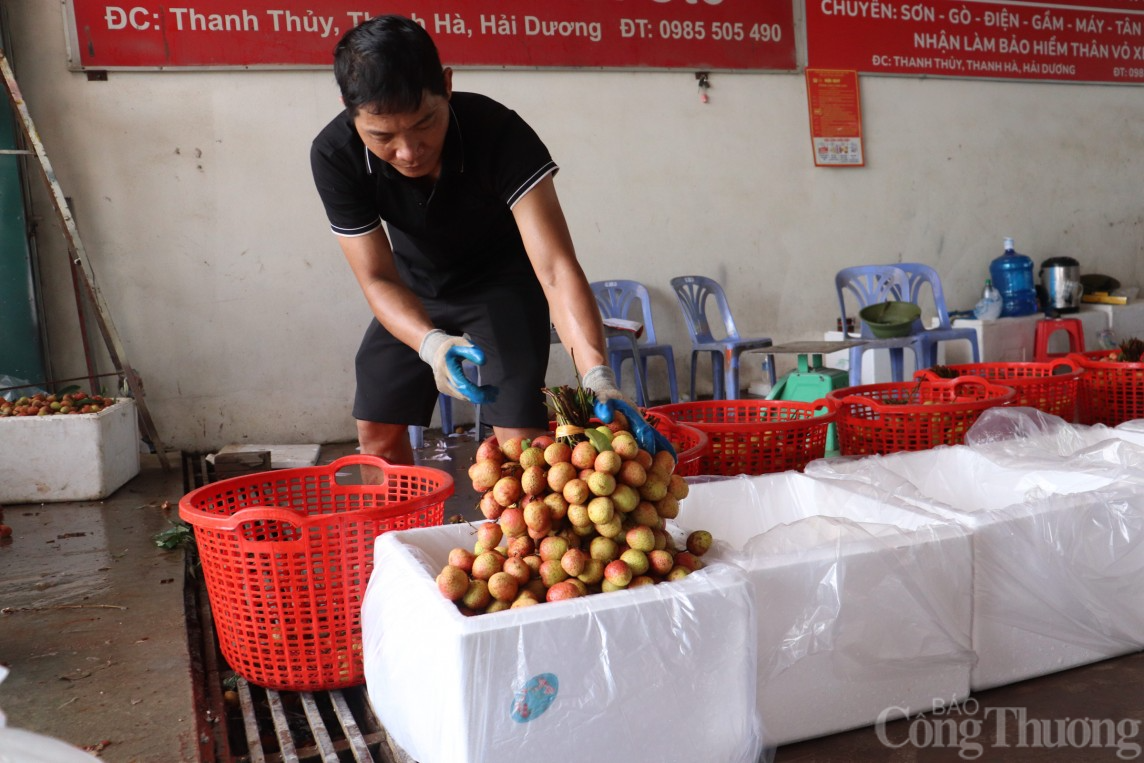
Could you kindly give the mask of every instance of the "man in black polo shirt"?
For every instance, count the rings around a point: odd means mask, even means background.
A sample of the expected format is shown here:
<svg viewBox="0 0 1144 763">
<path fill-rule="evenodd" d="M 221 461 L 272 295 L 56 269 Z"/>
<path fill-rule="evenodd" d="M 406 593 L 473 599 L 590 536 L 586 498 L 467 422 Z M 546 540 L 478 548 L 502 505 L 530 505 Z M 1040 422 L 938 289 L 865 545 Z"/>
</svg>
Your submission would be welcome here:
<svg viewBox="0 0 1144 763">
<path fill-rule="evenodd" d="M 515 112 L 482 95 L 452 92 L 452 70 L 442 67 L 433 41 L 418 23 L 394 15 L 370 19 L 346 34 L 335 49 L 335 73 L 345 108 L 314 140 L 311 152 L 313 175 L 332 228 L 374 314 L 356 357 L 357 388 L 353 410 L 362 453 L 380 456 L 394 463 L 414 462 L 406 426 L 429 424 L 438 391 L 483 405 L 482 412 L 500 441 L 546 432 L 548 417 L 543 395 L 552 323 L 572 356 L 584 382 L 605 405 L 599 412 L 609 420 L 616 405 L 635 418 L 649 444 L 655 434 L 623 400 L 605 358 L 601 318 L 591 289 L 578 262 L 552 180 L 557 168 L 540 138 Z M 481 365 L 482 387 L 475 386 L 462 372 L 462 360 Z"/>
</svg>

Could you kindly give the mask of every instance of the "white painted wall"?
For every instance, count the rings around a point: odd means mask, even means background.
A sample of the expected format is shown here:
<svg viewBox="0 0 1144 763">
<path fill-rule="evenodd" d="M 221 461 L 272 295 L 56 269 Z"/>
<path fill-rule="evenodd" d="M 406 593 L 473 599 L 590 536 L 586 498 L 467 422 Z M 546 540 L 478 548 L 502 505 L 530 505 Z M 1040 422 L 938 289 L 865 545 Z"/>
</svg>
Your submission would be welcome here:
<svg viewBox="0 0 1144 763">
<path fill-rule="evenodd" d="M 672 276 L 698 272 L 724 283 L 742 333 L 770 335 L 776 342 L 819 338 L 836 324 L 833 272 L 847 265 L 900 260 L 927 261 L 941 272 L 951 308 L 970 308 L 1006 234 L 1037 262 L 1054 255 L 1076 256 L 1085 272 L 1109 272 L 1128 286 L 1142 282 L 1144 99 L 1139 88 L 905 78 L 861 77 L 867 168 L 816 169 L 810 153 L 805 85 L 801 74 L 713 74 L 709 104 L 700 104 L 691 72 L 460 71 L 454 76 L 457 89 L 483 92 L 511 105 L 539 130 L 562 169 L 556 181 L 588 278 L 635 278 L 653 290 L 658 332 L 676 347 L 681 385 L 687 386 L 689 339 L 667 280 Z M 307 167 L 309 141 L 340 106 L 330 71 L 112 72 L 104 83 L 67 70 L 61 4 L 39 0 L 8 2 L 17 76 L 65 194 L 72 198 L 83 242 L 131 362 L 145 380 L 146 400 L 165 444 L 204 451 L 232 442 L 328 442 L 352 439 L 353 354 L 369 314 L 324 219 Z M 64 245 L 45 197 L 36 198 L 55 374 L 62 378 L 84 374 Z M 549 383 L 572 383 L 571 366 L 557 347 Z M 666 381 L 656 374 L 652 396 L 666 397 Z M 746 379 L 762 378 L 754 363 Z"/>
</svg>

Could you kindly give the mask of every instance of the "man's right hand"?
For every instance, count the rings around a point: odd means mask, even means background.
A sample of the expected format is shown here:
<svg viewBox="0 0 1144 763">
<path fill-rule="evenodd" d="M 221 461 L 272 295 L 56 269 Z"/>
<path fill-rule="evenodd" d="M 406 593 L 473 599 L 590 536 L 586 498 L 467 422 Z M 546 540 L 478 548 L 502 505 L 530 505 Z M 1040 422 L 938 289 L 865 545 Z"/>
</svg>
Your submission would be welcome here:
<svg viewBox="0 0 1144 763">
<path fill-rule="evenodd" d="M 422 340 L 419 352 L 421 359 L 432 367 L 437 388 L 442 393 L 475 404 L 482 404 L 495 402 L 498 392 L 495 386 L 487 385 L 477 386 L 466 377 L 463 368 L 463 361 L 468 361 L 479 366 L 485 363 L 484 351 L 464 338 L 450 335 L 439 329 L 432 329 Z"/>
<path fill-rule="evenodd" d="M 651 425 L 646 420 L 633 405 L 626 400 L 617 385 L 614 373 L 610 367 L 603 365 L 590 368 L 583 378 L 583 385 L 592 391 L 597 399 L 594 408 L 595 415 L 605 424 L 611 423 L 617 410 L 627 418 L 630 429 L 641 448 L 652 454 L 665 450 L 671 453 L 672 457 L 678 460 L 675 450 L 668 439 Z"/>
</svg>

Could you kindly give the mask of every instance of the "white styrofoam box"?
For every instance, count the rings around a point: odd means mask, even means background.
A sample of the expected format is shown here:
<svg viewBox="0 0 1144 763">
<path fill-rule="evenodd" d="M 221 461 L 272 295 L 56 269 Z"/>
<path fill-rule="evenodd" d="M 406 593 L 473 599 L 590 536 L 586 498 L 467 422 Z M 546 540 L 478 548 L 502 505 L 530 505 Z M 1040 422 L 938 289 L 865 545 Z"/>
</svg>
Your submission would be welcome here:
<svg viewBox="0 0 1144 763">
<path fill-rule="evenodd" d="M 713 555 L 744 567 L 752 584 L 759 630 L 758 706 L 769 744 L 783 744 L 874 724 L 884 712 L 889 718 L 926 711 L 967 697 L 973 656 L 971 648 L 971 553 L 968 535 L 956 525 L 860 495 L 793 472 L 692 484 L 677 521 L 683 529 L 708 529 L 718 541 Z"/>
<path fill-rule="evenodd" d="M 375 565 L 362 605 L 363 657 L 368 695 L 378 718 L 400 747 L 419 763 L 475 763 L 482 761 L 575 759 L 590 760 L 709 761 L 754 763 L 763 750 L 763 738 L 755 711 L 756 631 L 749 585 L 742 571 L 730 565 L 711 565 L 676 582 L 466 617 L 437 591 L 435 579 L 453 546 L 472 547 L 473 534 L 466 524 L 385 533 L 375 543 Z"/>
<path fill-rule="evenodd" d="M 104 499 L 140 472 L 140 459 L 135 400 L 123 398 L 97 413 L 0 418 L 0 503 L 26 503 L 98 500 Z"/>
<path fill-rule="evenodd" d="M 1030 362 L 1034 360 L 1036 323 L 1044 317 L 1041 313 L 1027 316 L 1012 316 L 991 320 L 983 320 L 972 318 L 955 318 L 952 324 L 954 328 L 973 328 L 977 331 L 980 362 Z M 1101 314 L 1082 312 L 1071 316 L 1081 320 L 1086 348 L 1097 348 L 1099 333 L 1108 327 L 1107 317 Z M 950 365 L 974 362 L 967 343 L 942 343 L 949 348 L 941 362 Z M 1062 332 L 1056 332 L 1050 337 L 1047 349 L 1049 353 L 1062 353 L 1070 350 L 1066 335 Z"/>
<path fill-rule="evenodd" d="M 955 521 L 971 532 L 973 545 L 973 646 L 978 658 L 971 677 L 972 690 L 986 689 L 1125 654 L 1144 647 L 1144 546 L 1144 494 L 1138 482 L 1116 480 L 1116 469 L 1069 472 L 1056 456 L 1047 457 L 1048 466 L 1039 470 L 1031 456 L 1007 466 L 996 463 L 975 448 L 952 446 L 917 452 L 813 464 L 807 471 L 817 478 L 840 477 L 839 484 L 854 490 L 856 485 Z"/>
</svg>

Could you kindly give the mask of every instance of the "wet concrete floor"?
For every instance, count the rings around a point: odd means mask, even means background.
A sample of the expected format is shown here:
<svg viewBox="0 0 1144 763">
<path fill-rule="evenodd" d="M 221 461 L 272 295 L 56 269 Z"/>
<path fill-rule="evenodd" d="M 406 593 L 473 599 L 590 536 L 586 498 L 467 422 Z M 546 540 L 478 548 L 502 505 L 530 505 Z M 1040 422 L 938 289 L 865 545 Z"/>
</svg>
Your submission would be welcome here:
<svg viewBox="0 0 1144 763">
<path fill-rule="evenodd" d="M 0 662 L 12 671 L 0 688 L 0 705 L 11 726 L 55 737 L 119 763 L 174 763 L 200 760 L 194 682 L 184 614 L 183 552 L 159 549 L 154 536 L 170 528 L 185 484 L 176 453 L 171 471 L 163 471 L 153 457 L 145 457 L 142 473 L 107 499 L 99 502 L 4 506 L 4 520 L 15 533 L 0 543 Z M 775 763 L 810 761 L 1093 761 L 1144 760 L 1144 653 L 1138 653 L 976 694 L 958 721 L 980 720 L 980 726 L 962 723 L 942 747 L 930 735 L 937 728 L 931 720 L 893 721 L 881 731 L 872 727 L 785 746 L 772 753 Z M 479 520 L 475 494 L 464 475 L 476 446 L 471 436 L 442 437 L 431 431 L 418 455 L 419 463 L 456 474 L 456 493 L 446 506 L 446 515 Z M 1045 744 L 1014 736 L 1015 724 L 1008 724 L 1008 737 L 998 739 L 998 716 L 1022 712 L 1039 727 L 1077 719 L 1110 720 L 1117 731 L 1107 744 Z M 323 446 L 320 463 L 354 451 L 350 443 Z"/>
<path fill-rule="evenodd" d="M 183 486 L 177 458 L 171 471 L 165 473 L 152 458 L 145 457 L 142 472 L 104 501 L 10 505 L 4 507 L 4 520 L 14 531 L 0 546 L 0 660 L 11 672 L 0 688 L 0 704 L 10 726 L 61 739 L 110 761 L 166 762 L 198 759 L 184 606 L 184 552 L 157 548 L 152 537 L 170 527 Z"/>
</svg>

